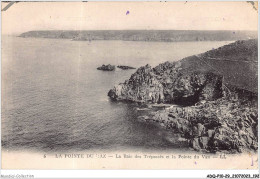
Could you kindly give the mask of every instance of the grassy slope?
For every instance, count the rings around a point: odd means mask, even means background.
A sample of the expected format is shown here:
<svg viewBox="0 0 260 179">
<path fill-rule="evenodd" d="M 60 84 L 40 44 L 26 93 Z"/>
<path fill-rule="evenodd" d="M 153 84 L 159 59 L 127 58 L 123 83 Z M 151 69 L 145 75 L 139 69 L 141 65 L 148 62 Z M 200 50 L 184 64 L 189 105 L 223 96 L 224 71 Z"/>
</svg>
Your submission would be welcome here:
<svg viewBox="0 0 260 179">
<path fill-rule="evenodd" d="M 192 56 L 185 58 L 181 60 L 182 68 L 182 72 L 201 71 L 213 71 L 223 75 L 226 86 L 230 87 L 234 87 L 252 92 L 257 94 L 257 90 L 258 80 L 257 82 L 258 74 L 258 50 L 257 43 L 258 43 L 257 39 L 251 39 L 253 40 L 238 41 L 234 43 L 218 48 L 196 56 Z"/>
</svg>

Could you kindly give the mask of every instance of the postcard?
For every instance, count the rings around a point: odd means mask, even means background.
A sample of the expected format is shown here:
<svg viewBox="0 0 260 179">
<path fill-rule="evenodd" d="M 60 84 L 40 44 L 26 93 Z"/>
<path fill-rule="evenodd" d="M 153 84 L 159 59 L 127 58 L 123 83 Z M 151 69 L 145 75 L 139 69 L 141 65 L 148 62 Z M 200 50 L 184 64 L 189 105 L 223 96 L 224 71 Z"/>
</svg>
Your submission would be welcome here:
<svg viewBox="0 0 260 179">
<path fill-rule="evenodd" d="M 258 2 L 181 2 L 2 2 L 2 36 L 1 140 L 2 169 L 155 169 L 258 169 Z"/>
</svg>

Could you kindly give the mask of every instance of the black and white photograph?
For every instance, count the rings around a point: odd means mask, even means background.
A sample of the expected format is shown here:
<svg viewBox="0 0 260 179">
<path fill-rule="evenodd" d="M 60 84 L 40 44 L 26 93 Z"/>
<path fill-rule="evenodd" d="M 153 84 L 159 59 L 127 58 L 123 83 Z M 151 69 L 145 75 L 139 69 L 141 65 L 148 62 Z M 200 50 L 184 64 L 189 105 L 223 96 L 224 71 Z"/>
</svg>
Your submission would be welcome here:
<svg viewBox="0 0 260 179">
<path fill-rule="evenodd" d="M 192 2 L 188 1 L 172 2 L 21 2 L 6 2 L 2 1 L 1 66 L 1 149 L 3 169 L 258 169 L 258 2 L 231 2 Z"/>
</svg>

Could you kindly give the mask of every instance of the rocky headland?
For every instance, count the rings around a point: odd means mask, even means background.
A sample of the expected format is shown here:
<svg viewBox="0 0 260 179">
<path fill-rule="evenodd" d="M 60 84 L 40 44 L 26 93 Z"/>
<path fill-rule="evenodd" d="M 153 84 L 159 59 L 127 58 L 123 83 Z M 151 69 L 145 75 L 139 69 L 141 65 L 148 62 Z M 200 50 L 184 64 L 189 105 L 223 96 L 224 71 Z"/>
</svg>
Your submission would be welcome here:
<svg viewBox="0 0 260 179">
<path fill-rule="evenodd" d="M 195 150 L 204 150 L 210 152 L 224 151 L 231 152 L 237 152 L 258 150 L 258 136 L 257 132 L 258 124 L 257 97 L 257 62 L 258 58 L 257 49 L 257 39 L 251 40 L 238 41 L 222 47 L 201 54 L 188 57 L 176 62 L 166 62 L 153 68 L 148 65 L 139 68 L 128 80 L 116 86 L 108 92 L 108 96 L 113 100 L 119 100 L 146 103 L 169 104 L 177 104 L 151 114 L 145 117 L 146 121 L 157 122 L 183 139 Z"/>
</svg>

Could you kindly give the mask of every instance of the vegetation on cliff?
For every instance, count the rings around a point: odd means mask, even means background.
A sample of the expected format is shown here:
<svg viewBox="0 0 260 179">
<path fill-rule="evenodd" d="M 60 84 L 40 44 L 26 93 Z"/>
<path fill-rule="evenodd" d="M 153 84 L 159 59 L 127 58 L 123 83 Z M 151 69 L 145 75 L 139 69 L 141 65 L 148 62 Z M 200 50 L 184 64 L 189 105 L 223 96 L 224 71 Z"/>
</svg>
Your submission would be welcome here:
<svg viewBox="0 0 260 179">
<path fill-rule="evenodd" d="M 166 62 L 153 68 L 149 65 L 139 68 L 129 79 L 110 90 L 108 95 L 113 99 L 118 100 L 127 100 L 139 102 L 164 103 L 184 103 L 186 102 L 195 104 L 197 102 L 201 100 L 212 100 L 217 99 L 233 91 L 240 91 L 239 94 L 243 95 L 250 94 L 255 95 L 257 92 L 257 40 L 239 41 L 207 52 L 202 54 L 188 57 L 176 62 Z M 234 51 L 234 57 L 230 55 L 229 51 Z"/>
</svg>

